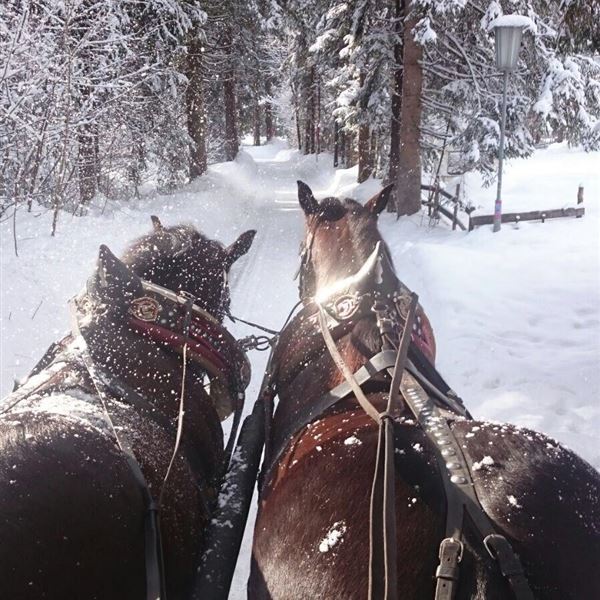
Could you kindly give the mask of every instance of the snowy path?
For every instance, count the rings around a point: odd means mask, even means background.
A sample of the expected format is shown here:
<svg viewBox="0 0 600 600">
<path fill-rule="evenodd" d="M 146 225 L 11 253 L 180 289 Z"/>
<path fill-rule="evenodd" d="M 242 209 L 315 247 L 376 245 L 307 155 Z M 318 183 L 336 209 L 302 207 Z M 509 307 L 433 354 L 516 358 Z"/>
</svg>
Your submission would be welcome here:
<svg viewBox="0 0 600 600">
<path fill-rule="evenodd" d="M 511 422 L 544 431 L 573 448 L 595 466 L 600 468 L 600 207 L 600 180 L 597 175 L 600 153 L 587 154 L 555 145 L 527 160 L 514 161 L 505 172 L 506 210 L 526 210 L 573 205 L 578 183 L 586 185 L 586 218 L 506 226 L 499 235 L 484 227 L 472 233 L 453 232 L 442 226 L 431 228 L 422 214 L 397 222 L 390 214 L 381 216 L 381 231 L 391 247 L 399 276 L 417 292 L 431 320 L 438 343 L 438 367 L 476 417 Z M 91 272 L 101 242 L 119 254 L 130 240 L 150 229 L 149 214 L 158 214 L 166 225 L 189 221 L 210 236 L 230 244 L 244 229 L 258 229 L 252 250 L 231 270 L 233 313 L 277 330 L 297 299 L 297 285 L 292 279 L 298 264 L 298 246 L 303 232 L 303 218 L 296 201 L 296 179 L 302 179 L 311 185 L 318 199 L 326 195 L 351 196 L 363 202 L 379 188 L 375 179 L 356 186 L 356 169 L 333 170 L 330 157 L 303 157 L 280 142 L 257 148 L 246 148 L 235 162 L 212 165 L 207 175 L 172 195 L 157 195 L 111 206 L 108 213 L 79 218 L 62 215 L 57 238 L 49 238 L 51 214 L 43 209 L 17 215 L 18 258 L 14 257 L 11 220 L 0 223 L 1 342 L 0 347 L 1 394 L 11 391 L 13 377 L 25 376 L 51 342 L 57 339 L 70 327 L 66 301 L 80 289 Z M 477 176 L 469 175 L 463 185 L 472 201 L 489 213 L 493 207 L 494 188 L 483 189 Z M 232 589 L 231 599 L 244 599 L 251 543 L 247 534 Z M 252 352 L 253 380 L 247 394 L 246 412 L 250 412 L 262 375 L 267 353 Z M 256 332 L 238 323 L 230 328 L 237 337 Z"/>
</svg>

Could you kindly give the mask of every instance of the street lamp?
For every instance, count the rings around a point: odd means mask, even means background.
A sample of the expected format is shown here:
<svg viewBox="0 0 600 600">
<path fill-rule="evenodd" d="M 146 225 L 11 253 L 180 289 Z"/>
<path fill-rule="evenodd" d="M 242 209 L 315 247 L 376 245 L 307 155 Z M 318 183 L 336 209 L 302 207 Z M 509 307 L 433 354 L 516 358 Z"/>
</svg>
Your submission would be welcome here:
<svg viewBox="0 0 600 600">
<path fill-rule="evenodd" d="M 503 94 L 502 107 L 501 130 L 499 150 L 499 166 L 497 188 L 497 195 L 495 203 L 493 226 L 493 232 L 501 230 L 502 206 L 501 193 L 505 130 L 506 119 L 507 87 L 509 74 L 516 69 L 523 30 L 531 25 L 530 18 L 517 15 L 506 15 L 496 19 L 490 24 L 494 29 L 495 37 L 496 67 L 503 72 Z"/>
</svg>

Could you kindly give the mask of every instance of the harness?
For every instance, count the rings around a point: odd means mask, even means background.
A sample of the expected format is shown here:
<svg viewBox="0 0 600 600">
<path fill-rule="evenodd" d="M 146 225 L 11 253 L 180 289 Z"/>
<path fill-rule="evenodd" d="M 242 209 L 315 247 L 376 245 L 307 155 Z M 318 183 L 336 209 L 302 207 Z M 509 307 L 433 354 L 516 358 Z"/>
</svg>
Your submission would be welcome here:
<svg viewBox="0 0 600 600">
<path fill-rule="evenodd" d="M 267 471 L 276 463 L 291 440 L 322 413 L 353 394 L 363 409 L 378 424 L 379 432 L 376 463 L 371 496 L 369 582 L 369 600 L 396 600 L 396 532 L 395 527 L 393 418 L 395 409 L 404 401 L 429 440 L 438 464 L 444 487 L 447 509 L 445 538 L 440 543 L 434 600 L 452 600 L 456 595 L 459 579 L 459 566 L 464 552 L 463 539 L 464 520 L 467 515 L 477 530 L 488 553 L 498 564 L 501 572 L 508 582 L 517 600 L 534 600 L 519 559 L 505 537 L 497 532 L 492 521 L 483 508 L 475 490 L 468 463 L 450 425 L 454 418 L 472 418 L 461 401 L 436 372 L 436 377 L 429 378 L 416 365 L 424 357 L 414 341 L 413 325 L 418 308 L 417 296 L 398 280 L 380 242 L 376 249 L 356 275 L 338 283 L 330 295 L 316 298 L 316 318 L 328 351 L 346 381 L 294 415 L 294 422 L 284 430 L 280 445 L 272 451 L 265 461 Z M 337 349 L 332 332 L 374 312 L 383 348 L 355 373 L 349 371 Z M 379 373 L 387 373 L 391 379 L 387 408 L 382 414 L 371 404 L 361 387 Z M 300 294 L 305 294 L 311 277 L 310 252 L 311 235 L 304 249 L 300 277 Z M 308 275 L 302 272 L 308 268 Z"/>
</svg>

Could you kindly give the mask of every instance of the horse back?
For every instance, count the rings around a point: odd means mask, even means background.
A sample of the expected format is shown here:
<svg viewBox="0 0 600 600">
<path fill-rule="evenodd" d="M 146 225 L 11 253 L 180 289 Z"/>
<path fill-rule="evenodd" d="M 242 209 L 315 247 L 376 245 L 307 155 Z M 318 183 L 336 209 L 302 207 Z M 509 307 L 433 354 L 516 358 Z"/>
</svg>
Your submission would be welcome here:
<svg viewBox="0 0 600 600">
<path fill-rule="evenodd" d="M 294 437 L 269 473 L 259 502 L 249 592 L 251 598 L 364 598 L 367 594 L 368 570 L 369 502 L 377 441 L 377 428 L 360 409 L 346 406 L 315 421 Z M 600 555 L 597 472 L 568 450 L 543 435 L 509 426 L 466 421 L 455 421 L 453 427 L 470 464 L 477 493 L 486 511 L 520 556 L 533 590 L 539 598 L 600 598 L 598 579 L 594 574 Z M 439 543 L 445 536 L 445 496 L 435 456 L 426 435 L 409 421 L 396 424 L 395 448 L 398 594 L 404 598 L 433 598 Z M 510 597 L 510 591 L 497 566 L 484 549 L 481 538 L 467 519 L 465 523 L 465 556 L 462 562 L 458 598 L 489 600 Z"/>
<path fill-rule="evenodd" d="M 483 507 L 501 532 L 507 537 L 520 558 L 533 589 L 542 598 L 564 598 L 583 599 L 600 598 L 600 578 L 596 569 L 600 563 L 600 476 L 596 470 L 574 453 L 546 435 L 513 425 L 472 421 L 456 421 L 453 426 L 454 433 L 458 437 L 469 464 L 477 493 Z"/>
</svg>

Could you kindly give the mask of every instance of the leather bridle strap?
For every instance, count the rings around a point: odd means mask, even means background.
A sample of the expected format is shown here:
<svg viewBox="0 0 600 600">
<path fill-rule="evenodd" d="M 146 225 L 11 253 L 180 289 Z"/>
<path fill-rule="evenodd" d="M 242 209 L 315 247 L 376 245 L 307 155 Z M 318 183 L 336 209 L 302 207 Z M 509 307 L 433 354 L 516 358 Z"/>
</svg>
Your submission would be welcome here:
<svg viewBox="0 0 600 600">
<path fill-rule="evenodd" d="M 82 359 L 87 371 L 102 402 L 105 420 L 112 431 L 118 446 L 125 458 L 131 472 L 142 494 L 145 506 L 144 525 L 144 543 L 146 587 L 146 600 L 166 600 L 166 593 L 164 583 L 164 573 L 159 516 L 159 508 L 151 493 L 138 461 L 128 441 L 121 431 L 118 435 L 106 406 L 106 400 L 112 397 L 110 389 L 96 373 L 96 369 L 88 350 L 83 336 L 81 336 L 83 343 L 81 354 Z M 138 395 L 132 390 L 127 390 L 126 400 Z M 143 400 L 136 399 L 138 404 Z"/>
</svg>

